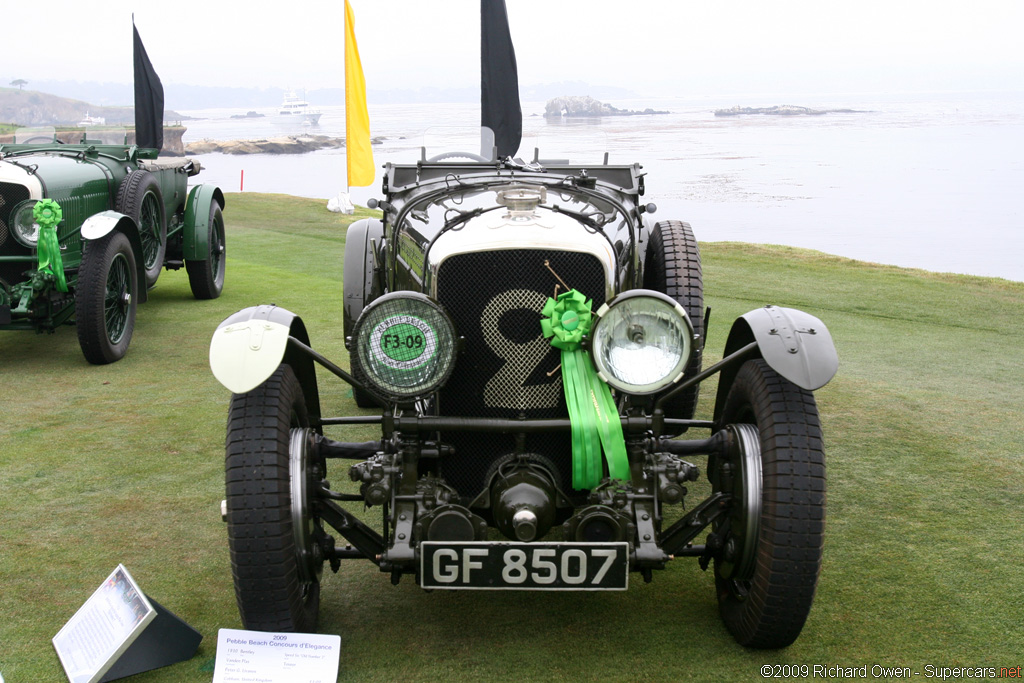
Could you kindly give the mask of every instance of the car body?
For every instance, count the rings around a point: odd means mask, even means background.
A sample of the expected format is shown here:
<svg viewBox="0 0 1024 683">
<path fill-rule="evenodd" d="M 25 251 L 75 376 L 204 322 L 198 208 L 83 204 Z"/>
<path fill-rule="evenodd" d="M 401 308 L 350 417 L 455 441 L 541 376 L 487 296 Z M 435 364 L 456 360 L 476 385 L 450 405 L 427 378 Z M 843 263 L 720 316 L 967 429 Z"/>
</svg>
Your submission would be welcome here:
<svg viewBox="0 0 1024 683">
<path fill-rule="evenodd" d="M 224 195 L 215 185 L 188 185 L 189 179 L 200 172 L 200 165 L 188 159 L 158 157 L 158 151 L 127 144 L 124 130 L 74 132 L 67 143 L 51 129 L 18 131 L 12 143 L 0 144 L 0 330 L 20 329 L 53 332 L 63 324 L 75 324 L 85 359 L 97 365 L 122 359 L 132 338 L 137 304 L 146 300 L 147 290 L 154 286 L 162 270 L 186 267 L 193 293 L 200 299 L 216 298 L 223 288 L 225 270 Z M 52 213 L 55 225 L 42 225 L 37 212 Z"/>
<path fill-rule="evenodd" d="M 238 602 L 244 627 L 263 630 L 314 630 L 324 564 L 337 571 L 343 560 L 365 558 L 396 581 L 408 573 L 426 590 L 625 590 L 631 575 L 650 581 L 656 572 L 688 555 L 714 571 L 722 618 L 739 643 L 752 647 L 783 647 L 797 637 L 810 609 L 820 566 L 824 519 L 824 453 L 813 391 L 829 381 L 839 363 L 826 325 L 808 313 L 770 305 L 735 320 L 721 362 L 702 369 L 706 322 L 699 248 L 687 222 L 653 220 L 655 205 L 642 203 L 646 178 L 638 165 L 574 165 L 564 161 L 488 159 L 472 152 L 429 157 L 417 164 L 387 164 L 380 219 L 363 219 L 349 227 L 346 239 L 342 324 L 352 363 L 348 372 L 314 350 L 300 316 L 270 304 L 244 309 L 224 320 L 211 341 L 211 367 L 233 395 L 229 417 L 224 505 Z M 331 415 L 321 403 L 313 365 L 318 364 L 351 385 L 358 405 L 379 408 L 377 415 Z M 366 443 L 334 441 L 323 430 L 368 423 L 381 425 L 380 439 Z M 712 420 L 694 419 L 700 383 L 718 374 L 719 387 Z M 356 460 L 347 470 L 359 493 L 331 490 L 327 471 L 340 459 Z M 352 500 L 381 511 L 381 527 L 374 529 L 338 504 Z M 705 470 L 711 494 L 686 507 L 687 487 Z M 702 468 L 689 460 L 707 456 Z"/>
</svg>

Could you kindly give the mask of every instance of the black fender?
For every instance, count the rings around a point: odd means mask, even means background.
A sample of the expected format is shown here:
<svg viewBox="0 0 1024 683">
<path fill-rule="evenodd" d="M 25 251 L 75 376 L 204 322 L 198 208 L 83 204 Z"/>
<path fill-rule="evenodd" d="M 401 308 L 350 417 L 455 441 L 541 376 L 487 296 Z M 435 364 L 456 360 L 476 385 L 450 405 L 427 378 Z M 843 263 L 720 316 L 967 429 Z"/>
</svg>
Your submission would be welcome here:
<svg viewBox="0 0 1024 683">
<path fill-rule="evenodd" d="M 219 382 L 235 394 L 243 394 L 257 387 L 269 378 L 281 363 L 290 364 L 300 382 L 311 421 L 319 431 L 321 412 L 313 358 L 288 343 L 288 338 L 293 337 L 307 346 L 311 346 L 305 325 L 299 316 L 283 308 L 272 305 L 261 305 L 245 308 L 233 314 L 220 323 L 212 337 L 209 356 L 211 370 Z"/>
<path fill-rule="evenodd" d="M 209 221 L 210 211 L 214 202 L 218 204 L 223 212 L 225 205 L 225 199 L 222 191 L 216 185 L 202 184 L 192 188 L 188 194 L 184 216 L 183 251 L 183 259 L 203 261 L 209 259 Z"/>
<path fill-rule="evenodd" d="M 367 218 L 352 223 L 347 229 L 343 271 L 343 330 L 346 337 L 350 337 L 355 323 L 365 306 L 382 293 L 383 290 L 376 275 L 374 248 L 380 249 L 383 239 L 383 222 L 377 219 Z"/>
<path fill-rule="evenodd" d="M 99 240 L 111 232 L 116 231 L 123 233 L 128 239 L 135 257 L 139 284 L 138 303 L 144 303 L 148 297 L 148 292 L 145 286 L 146 278 L 142 244 L 138 227 L 133 218 L 113 210 L 108 210 L 92 215 L 83 222 L 81 230 L 81 237 L 85 242 Z"/>
<path fill-rule="evenodd" d="M 756 357 L 760 357 L 781 376 L 802 388 L 813 391 L 827 384 L 838 370 L 838 356 L 830 333 L 824 323 L 816 317 L 800 310 L 769 305 L 749 312 L 734 321 L 727 340 L 723 358 L 753 342 L 757 343 Z M 723 369 L 720 375 L 714 415 L 715 423 L 719 421 L 728 392 L 739 370 L 739 362 Z"/>
</svg>

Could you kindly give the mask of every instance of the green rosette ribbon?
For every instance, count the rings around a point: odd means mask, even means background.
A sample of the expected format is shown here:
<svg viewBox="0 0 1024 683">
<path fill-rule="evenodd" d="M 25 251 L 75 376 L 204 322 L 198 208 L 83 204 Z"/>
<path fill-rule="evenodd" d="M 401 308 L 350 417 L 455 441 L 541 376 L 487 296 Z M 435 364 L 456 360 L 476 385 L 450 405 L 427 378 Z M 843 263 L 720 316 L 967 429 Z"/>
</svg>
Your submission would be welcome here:
<svg viewBox="0 0 1024 683">
<path fill-rule="evenodd" d="M 542 311 L 541 325 L 544 338 L 551 338 L 550 344 L 561 351 L 563 386 L 571 423 L 573 459 L 573 488 L 579 490 L 592 489 L 603 479 L 601 452 L 603 447 L 610 478 L 628 481 L 630 477 L 627 454 L 618 411 L 608 386 L 597 374 L 587 351 L 581 348 L 581 342 L 592 326 L 592 302 L 576 290 L 569 290 L 555 298 L 548 298 Z"/>
<path fill-rule="evenodd" d="M 37 243 L 37 251 L 38 271 L 48 273 L 53 276 L 58 292 L 68 292 L 56 227 L 62 219 L 62 210 L 58 203 L 49 199 L 44 199 L 36 203 L 33 209 L 33 218 L 40 228 Z"/>
</svg>

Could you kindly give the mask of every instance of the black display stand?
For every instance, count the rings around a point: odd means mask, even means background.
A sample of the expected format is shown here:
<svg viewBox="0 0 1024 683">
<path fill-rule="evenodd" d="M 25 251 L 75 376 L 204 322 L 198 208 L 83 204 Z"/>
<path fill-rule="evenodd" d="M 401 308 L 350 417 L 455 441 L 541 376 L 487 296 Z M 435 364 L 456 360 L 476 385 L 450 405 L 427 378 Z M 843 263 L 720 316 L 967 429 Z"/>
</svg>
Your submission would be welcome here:
<svg viewBox="0 0 1024 683">
<path fill-rule="evenodd" d="M 202 635 L 174 614 L 147 595 L 147 599 L 156 611 L 156 617 L 152 620 L 132 643 L 125 652 L 121 654 L 100 680 L 103 683 L 187 660 L 194 656 L 202 639 Z"/>
<path fill-rule="evenodd" d="M 126 568 L 120 563 L 51 640 L 70 683 L 104 683 L 186 660 L 194 656 L 203 636 L 174 614 L 143 593 Z"/>
</svg>

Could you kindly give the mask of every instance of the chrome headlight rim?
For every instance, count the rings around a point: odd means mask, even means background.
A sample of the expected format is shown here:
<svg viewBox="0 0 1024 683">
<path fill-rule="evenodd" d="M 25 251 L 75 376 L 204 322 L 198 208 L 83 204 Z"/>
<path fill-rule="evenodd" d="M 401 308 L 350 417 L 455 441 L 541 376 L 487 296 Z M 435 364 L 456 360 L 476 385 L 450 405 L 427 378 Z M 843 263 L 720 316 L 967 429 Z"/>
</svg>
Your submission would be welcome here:
<svg viewBox="0 0 1024 683">
<path fill-rule="evenodd" d="M 446 382 L 454 367 L 458 338 L 451 318 L 439 303 L 422 293 L 411 291 L 398 291 L 383 295 L 367 305 L 360 314 L 353 328 L 351 362 L 354 377 L 372 393 L 388 402 L 410 402 L 434 392 Z"/>
<path fill-rule="evenodd" d="M 694 328 L 687 313 L 679 302 L 665 294 L 652 290 L 634 289 L 619 293 L 610 301 L 602 305 L 595 313 L 595 322 L 589 336 L 591 355 L 599 377 L 615 390 L 633 396 L 648 396 L 660 393 L 679 382 L 692 361 L 695 350 Z M 618 323 L 618 316 L 628 307 L 644 299 L 658 301 L 657 305 L 665 306 L 665 311 L 675 314 L 681 323 L 680 340 L 683 350 L 675 364 L 661 377 L 651 382 L 640 384 L 631 383 L 618 376 L 608 364 L 602 346 L 605 342 L 604 327 Z"/>
<path fill-rule="evenodd" d="M 10 231 L 18 242 L 24 246 L 31 248 L 37 248 L 40 231 L 40 227 L 33 216 L 33 211 L 36 205 L 40 200 L 34 199 L 29 199 L 21 202 L 14 207 L 10 214 Z"/>
</svg>

